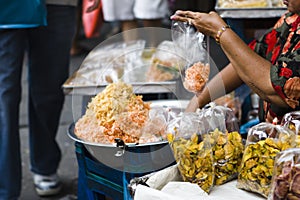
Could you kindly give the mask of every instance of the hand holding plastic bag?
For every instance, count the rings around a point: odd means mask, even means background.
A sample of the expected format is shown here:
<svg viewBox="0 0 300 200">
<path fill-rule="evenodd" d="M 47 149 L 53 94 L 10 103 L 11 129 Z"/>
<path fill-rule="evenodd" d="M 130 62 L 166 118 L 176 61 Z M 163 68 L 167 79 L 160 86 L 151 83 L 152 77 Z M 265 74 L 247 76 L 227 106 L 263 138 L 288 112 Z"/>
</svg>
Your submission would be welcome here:
<svg viewBox="0 0 300 200">
<path fill-rule="evenodd" d="M 181 68 L 181 76 L 185 89 L 196 94 L 200 93 L 208 80 L 210 71 L 208 47 L 208 37 L 206 37 L 201 33 L 196 31 L 195 27 L 185 22 L 173 21 L 172 24 L 172 39 L 176 46 L 178 54 L 186 60 L 184 67 Z"/>
</svg>

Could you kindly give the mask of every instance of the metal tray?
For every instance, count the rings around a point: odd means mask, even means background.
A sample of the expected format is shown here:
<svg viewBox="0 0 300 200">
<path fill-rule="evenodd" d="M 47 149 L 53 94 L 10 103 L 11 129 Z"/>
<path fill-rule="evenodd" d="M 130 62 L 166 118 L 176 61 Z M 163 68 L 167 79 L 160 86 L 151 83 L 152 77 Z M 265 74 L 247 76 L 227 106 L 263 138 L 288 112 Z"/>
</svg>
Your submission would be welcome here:
<svg viewBox="0 0 300 200">
<path fill-rule="evenodd" d="M 175 93 L 176 87 L 176 81 L 168 81 L 164 82 L 130 82 L 133 88 L 135 94 L 136 93 L 142 94 L 161 93 Z M 95 95 L 104 90 L 107 85 L 108 84 L 90 85 L 86 86 L 82 85 L 73 86 L 68 84 L 68 81 L 70 81 L 73 79 L 69 79 L 63 86 L 64 93 L 67 95 Z"/>
<path fill-rule="evenodd" d="M 100 92 L 111 82 L 115 82 L 120 79 L 125 82 L 132 85 L 135 93 L 145 94 L 152 93 L 174 93 L 176 88 L 176 81 L 181 77 L 174 75 L 173 79 L 162 81 L 148 80 L 146 75 L 150 71 L 152 55 L 159 56 L 169 56 L 168 59 L 173 60 L 173 53 L 165 50 L 167 44 L 172 43 L 169 41 L 164 41 L 156 48 L 144 48 L 145 41 L 141 40 L 133 41 L 128 44 L 123 42 L 119 43 L 114 43 L 108 46 L 100 45 L 93 49 L 87 56 L 82 63 L 79 69 L 68 78 L 62 87 L 65 94 L 88 95 L 94 95 Z"/>
<path fill-rule="evenodd" d="M 74 130 L 75 125 L 74 123 L 69 126 L 68 132 L 68 136 L 73 140 L 77 142 L 82 143 L 95 159 L 99 162 L 107 166 L 116 170 L 123 171 L 131 173 L 146 173 L 159 170 L 164 168 L 175 162 L 172 151 L 169 145 L 168 141 L 164 141 L 152 143 L 140 144 L 125 144 L 124 146 L 116 144 L 104 144 L 87 142 L 82 140 L 75 135 Z"/>
<path fill-rule="evenodd" d="M 263 8 L 225 8 L 217 7 L 216 5 L 215 9 L 219 14 L 222 18 L 250 18 L 248 19 L 257 18 L 272 18 L 279 17 L 284 14 L 287 10 L 286 8 L 267 8 L 269 7 Z"/>
<path fill-rule="evenodd" d="M 279 17 L 287 11 L 287 8 L 285 7 L 270 7 L 272 6 L 264 7 L 242 8 L 228 8 L 220 7 L 219 4 L 218 0 L 217 0 L 216 4 L 215 9 L 219 14 L 221 17 L 226 18 L 250 18 L 248 19 L 255 18 L 270 18 Z"/>
<path fill-rule="evenodd" d="M 81 139 L 76 136 L 74 132 L 75 124 L 76 123 L 72 123 L 69 127 L 67 135 L 74 141 L 77 142 L 82 143 L 96 160 L 110 167 L 120 171 L 124 171 L 132 173 L 145 173 L 162 169 L 166 167 L 175 162 L 172 151 L 169 145 L 168 141 L 162 141 L 142 144 L 128 143 L 125 144 L 123 143 L 105 144 L 88 142 Z M 162 108 L 166 107 L 170 108 L 173 112 L 178 113 L 183 112 L 188 104 L 189 100 L 156 100 L 151 102 L 151 108 Z"/>
</svg>

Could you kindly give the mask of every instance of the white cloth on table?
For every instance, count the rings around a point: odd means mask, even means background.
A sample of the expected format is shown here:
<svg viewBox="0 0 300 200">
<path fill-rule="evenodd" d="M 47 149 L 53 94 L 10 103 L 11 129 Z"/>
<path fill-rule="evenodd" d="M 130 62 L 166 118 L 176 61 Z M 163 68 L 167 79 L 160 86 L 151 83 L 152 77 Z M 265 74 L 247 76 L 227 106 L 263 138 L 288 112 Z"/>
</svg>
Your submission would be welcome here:
<svg viewBox="0 0 300 200">
<path fill-rule="evenodd" d="M 166 184 L 161 190 L 157 190 L 143 185 L 138 185 L 136 189 L 134 199 L 137 200 L 150 200 L 154 199 L 159 200 L 202 200 L 242 200 L 265 200 L 265 198 L 257 194 L 253 193 L 237 188 L 236 185 L 237 181 L 235 180 L 220 186 L 214 186 L 212 190 L 209 194 L 205 193 L 197 184 L 193 184 L 188 182 L 182 182 L 172 181 Z"/>
</svg>

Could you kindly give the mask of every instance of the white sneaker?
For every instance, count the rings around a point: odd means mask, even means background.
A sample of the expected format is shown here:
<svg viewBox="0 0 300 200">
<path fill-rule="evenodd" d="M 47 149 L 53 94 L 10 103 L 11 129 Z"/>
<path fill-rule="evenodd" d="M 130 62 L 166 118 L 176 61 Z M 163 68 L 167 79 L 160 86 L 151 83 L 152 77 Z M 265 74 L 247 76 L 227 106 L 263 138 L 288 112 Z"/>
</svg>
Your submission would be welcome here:
<svg viewBox="0 0 300 200">
<path fill-rule="evenodd" d="M 62 188 L 62 184 L 57 174 L 50 175 L 48 176 L 36 174 L 34 174 L 33 177 L 34 184 L 36 191 L 39 196 L 46 196 L 55 195 L 59 193 Z"/>
</svg>

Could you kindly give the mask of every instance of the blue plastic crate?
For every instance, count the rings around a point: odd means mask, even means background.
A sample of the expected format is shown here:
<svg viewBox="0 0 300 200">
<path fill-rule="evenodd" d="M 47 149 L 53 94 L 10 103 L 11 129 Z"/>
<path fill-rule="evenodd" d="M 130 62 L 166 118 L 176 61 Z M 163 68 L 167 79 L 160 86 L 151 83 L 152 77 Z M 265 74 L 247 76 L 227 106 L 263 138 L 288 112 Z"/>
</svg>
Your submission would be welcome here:
<svg viewBox="0 0 300 200">
<path fill-rule="evenodd" d="M 78 162 L 78 193 L 77 195 L 79 200 L 105 200 L 106 196 L 111 198 L 115 200 L 132 200 L 127 186 L 131 179 L 135 177 L 139 177 L 144 175 L 147 173 L 130 173 L 117 170 L 109 167 L 101 163 L 95 159 L 93 157 L 88 151 L 83 144 L 79 142 L 75 142 L 77 160 Z M 171 163 L 172 166 L 175 163 Z"/>
</svg>

